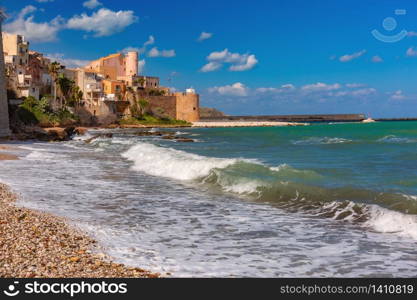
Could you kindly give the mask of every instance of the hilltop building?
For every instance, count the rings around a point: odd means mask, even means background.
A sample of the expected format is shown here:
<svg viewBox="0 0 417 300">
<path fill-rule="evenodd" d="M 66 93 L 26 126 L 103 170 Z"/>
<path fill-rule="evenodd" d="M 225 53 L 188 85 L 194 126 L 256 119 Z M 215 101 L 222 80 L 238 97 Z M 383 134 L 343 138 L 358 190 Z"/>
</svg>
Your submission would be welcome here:
<svg viewBox="0 0 417 300">
<path fill-rule="evenodd" d="M 25 40 L 25 36 L 2 32 L 3 44 L 2 48 L 3 50 L 5 65 L 5 73 L 7 77 L 7 89 L 15 94 L 15 98 L 29 97 L 30 95 L 38 100 L 41 94 L 49 94 L 51 90 L 52 79 L 48 72 L 48 67 L 51 62 L 40 53 L 29 50 L 29 42 Z"/>
<path fill-rule="evenodd" d="M 127 81 L 128 79 L 138 75 L 138 52 L 129 52 L 125 55 L 120 53 L 110 55 L 91 62 L 91 63 L 84 67 L 84 69 L 90 71 L 101 74 L 107 79 L 114 80 L 123 80 Z"/>
<path fill-rule="evenodd" d="M 161 87 L 159 77 L 138 75 L 138 52 L 129 52 L 126 54 L 119 53 L 106 56 L 93 61 L 84 67 L 74 70 L 77 74 L 75 82 L 84 93 L 84 100 L 81 106 L 76 110 L 86 122 L 88 118 L 98 123 L 104 123 L 113 122 L 121 118 L 126 117 L 131 115 L 130 108 L 138 98 L 146 99 L 149 103 L 148 110 L 154 114 L 176 119 L 192 122 L 199 120 L 199 96 L 192 88 L 183 93 L 171 93 L 169 88 Z"/>
<path fill-rule="evenodd" d="M 148 102 L 147 111 L 157 116 L 194 122 L 199 120 L 199 96 L 192 88 L 182 93 L 172 93 L 169 88 L 160 86 L 160 77 L 140 75 L 138 65 L 139 57 L 138 52 L 131 51 L 125 54 L 121 53 L 112 54 L 93 61 L 81 68 L 71 69 L 62 66 L 56 71 L 59 76 L 63 75 L 74 82 L 82 93 L 82 99 L 71 110 L 78 115 L 84 124 L 108 124 L 132 115 L 132 107 L 136 107 L 139 100 L 144 99 Z M 2 75 L 6 74 L 7 90 L 10 100 L 20 99 L 31 96 L 38 99 L 44 95 L 53 95 L 55 91 L 55 84 L 49 70 L 52 62 L 41 53 L 29 50 L 29 43 L 24 36 L 1 32 L 4 43 L 2 47 L 5 61 L 5 71 Z M 64 99 L 58 88 L 56 97 L 50 97 L 50 105 L 53 110 L 60 110 Z"/>
</svg>

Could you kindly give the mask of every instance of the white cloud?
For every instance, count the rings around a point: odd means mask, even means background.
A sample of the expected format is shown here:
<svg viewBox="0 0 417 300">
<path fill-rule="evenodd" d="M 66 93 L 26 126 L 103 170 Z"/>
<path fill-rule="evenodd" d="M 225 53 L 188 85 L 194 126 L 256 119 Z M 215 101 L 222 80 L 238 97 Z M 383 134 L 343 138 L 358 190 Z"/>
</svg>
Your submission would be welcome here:
<svg viewBox="0 0 417 300">
<path fill-rule="evenodd" d="M 246 71 L 251 69 L 257 65 L 258 61 L 255 55 L 251 54 L 246 54 L 232 53 L 227 49 L 217 52 L 212 52 L 206 59 L 210 62 L 201 68 L 201 71 L 206 72 L 216 71 L 222 67 L 226 63 L 231 65 L 229 68 L 230 71 Z"/>
<path fill-rule="evenodd" d="M 325 103 L 332 103 L 332 105 L 362 105 L 369 103 L 377 102 L 381 95 L 375 88 L 369 87 L 363 84 L 356 83 L 340 84 L 315 83 L 297 87 L 291 83 L 283 85 L 279 87 L 266 87 L 252 88 L 238 82 L 232 85 L 216 86 L 208 89 L 207 99 L 218 99 L 224 103 L 228 103 L 235 105 L 238 103 L 245 103 L 250 102 L 256 105 L 266 104 L 271 106 L 274 103 L 281 103 L 281 105 L 290 105 L 294 104 L 307 105 L 317 105 Z"/>
<path fill-rule="evenodd" d="M 211 38 L 213 35 L 212 33 L 204 32 L 202 32 L 199 37 L 198 40 L 199 42 L 200 40 L 200 42 Z"/>
<path fill-rule="evenodd" d="M 130 47 L 132 46 L 127 47 L 120 51 L 118 52 L 126 53 L 131 51 L 135 51 L 139 53 L 140 54 L 142 54 L 146 52 L 146 49 L 148 45 L 151 45 L 155 43 L 155 39 L 151 34 L 148 39 L 140 48 L 138 47 Z"/>
<path fill-rule="evenodd" d="M 280 87 L 281 88 L 269 87 L 264 87 L 258 88 L 254 91 L 257 93 L 283 93 L 293 91 L 295 88 L 296 87 L 292 84 L 285 84 Z"/>
<path fill-rule="evenodd" d="M 341 88 L 341 85 L 337 83 L 333 84 L 327 84 L 319 82 L 318 83 L 305 85 L 301 89 L 304 91 L 310 92 L 323 91 L 328 91 L 337 90 Z"/>
<path fill-rule="evenodd" d="M 376 55 L 377 56 L 373 56 L 371 60 L 373 60 L 371 61 L 375 63 L 379 63 L 383 62 L 383 60 L 380 56 Z"/>
<path fill-rule="evenodd" d="M 138 69 L 139 73 L 142 73 L 144 70 L 146 64 L 146 60 L 144 58 L 143 60 L 139 60 L 138 65 Z"/>
<path fill-rule="evenodd" d="M 228 96 L 234 96 L 243 97 L 247 96 L 249 91 L 247 87 L 243 84 L 239 82 L 232 85 L 228 85 L 224 86 L 209 88 L 209 92 L 212 93 L 217 93 L 221 95 Z"/>
<path fill-rule="evenodd" d="M 279 89 L 278 88 L 270 87 L 260 87 L 262 88 L 257 88 L 255 91 L 255 92 L 260 93 L 275 93 L 279 91 Z"/>
<path fill-rule="evenodd" d="M 203 66 L 200 70 L 202 72 L 210 72 L 215 71 L 221 68 L 222 66 L 222 64 L 217 62 L 209 62 L 209 63 Z"/>
<path fill-rule="evenodd" d="M 97 0 L 89 0 L 84 2 L 83 1 L 83 6 L 90 9 L 93 9 L 97 7 L 102 5 L 102 3 Z"/>
<path fill-rule="evenodd" d="M 289 90 L 295 89 L 295 86 L 292 84 L 285 84 L 281 86 L 281 88 L 286 89 L 291 89 Z"/>
<path fill-rule="evenodd" d="M 242 64 L 238 65 L 232 65 L 229 69 L 232 71 L 244 71 L 252 69 L 258 62 L 258 61 L 255 56 L 256 55 L 250 55 L 244 60 L 246 61 Z"/>
<path fill-rule="evenodd" d="M 60 63 L 68 68 L 77 68 L 86 66 L 91 61 L 87 60 L 76 59 L 70 58 L 66 58 L 64 54 L 60 53 L 57 53 L 53 54 L 47 54 L 44 56 L 54 61 L 56 61 Z"/>
<path fill-rule="evenodd" d="M 16 18 L 9 23 L 6 23 L 3 27 L 3 31 L 13 34 L 17 34 L 24 35 L 28 41 L 33 42 L 50 42 L 56 40 L 58 31 L 62 28 L 63 19 L 59 16 L 48 22 L 38 23 L 34 21 L 33 13 L 37 11 L 37 8 L 31 5 L 28 5 L 22 9 Z"/>
<path fill-rule="evenodd" d="M 413 57 L 417 56 L 417 50 L 413 47 L 409 47 L 406 53 L 406 55 L 409 57 Z"/>
<path fill-rule="evenodd" d="M 76 15 L 69 19 L 67 24 L 67 28 L 71 29 L 82 30 L 89 32 L 93 32 L 95 37 L 109 36 L 122 31 L 127 27 L 136 22 L 138 19 L 131 10 L 123 11 L 113 11 L 106 8 L 102 8 L 95 12 L 90 16 L 84 13 L 80 15 Z"/>
<path fill-rule="evenodd" d="M 155 39 L 154 36 L 150 35 L 148 39 L 143 45 L 145 47 L 149 45 L 153 45 L 155 43 Z"/>
<path fill-rule="evenodd" d="M 347 83 L 345 86 L 349 88 L 360 88 L 365 86 L 364 84 L 356 83 Z"/>
<path fill-rule="evenodd" d="M 148 52 L 148 56 L 151 57 L 164 57 L 168 58 L 171 57 L 175 57 L 176 55 L 175 50 L 160 50 L 156 47 L 154 47 Z"/>
<path fill-rule="evenodd" d="M 351 95 L 356 96 L 366 96 L 371 95 L 376 93 L 378 91 L 374 88 L 363 88 L 365 89 L 361 89 L 355 90 L 350 92 Z"/>
<path fill-rule="evenodd" d="M 390 98 L 392 100 L 398 101 L 403 100 L 405 99 L 405 95 L 403 94 L 402 90 L 398 90 L 392 94 Z"/>
<path fill-rule="evenodd" d="M 361 51 L 351 54 L 347 54 L 340 57 L 339 60 L 341 62 L 348 62 L 358 58 L 364 55 L 367 51 L 365 50 L 361 50 Z"/>
</svg>

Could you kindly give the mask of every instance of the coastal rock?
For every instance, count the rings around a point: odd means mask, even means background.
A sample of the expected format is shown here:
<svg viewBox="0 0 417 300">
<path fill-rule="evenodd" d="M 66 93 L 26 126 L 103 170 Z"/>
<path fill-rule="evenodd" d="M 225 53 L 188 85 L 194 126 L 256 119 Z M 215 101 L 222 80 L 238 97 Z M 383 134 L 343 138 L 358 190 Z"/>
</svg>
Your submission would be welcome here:
<svg viewBox="0 0 417 300">
<path fill-rule="evenodd" d="M 195 142 L 193 139 L 189 138 L 180 138 L 182 137 L 178 138 L 177 136 L 176 141 L 179 142 L 184 142 L 188 143 L 191 142 Z"/>
<path fill-rule="evenodd" d="M 75 134 L 78 135 L 85 135 L 87 133 L 88 129 L 84 127 L 76 127 L 74 131 Z"/>
<path fill-rule="evenodd" d="M 94 136 L 93 137 L 86 140 L 85 139 L 85 143 L 89 144 L 90 143 L 95 140 L 99 138 L 111 138 L 113 137 L 113 133 L 101 133 L 103 134 L 99 134 Z"/>
<path fill-rule="evenodd" d="M 138 131 L 140 132 L 135 132 L 134 135 L 139 136 L 162 136 L 164 133 L 158 131 L 154 132 L 150 131 Z"/>
<path fill-rule="evenodd" d="M 168 135 L 166 135 L 161 138 L 163 139 L 170 140 L 174 140 L 178 142 L 196 142 L 193 139 L 184 137 L 179 137 L 172 134 Z"/>
<path fill-rule="evenodd" d="M 15 155 L 8 154 L 2 153 L 0 153 L 0 161 L 3 160 L 18 160 L 19 158 Z"/>
</svg>

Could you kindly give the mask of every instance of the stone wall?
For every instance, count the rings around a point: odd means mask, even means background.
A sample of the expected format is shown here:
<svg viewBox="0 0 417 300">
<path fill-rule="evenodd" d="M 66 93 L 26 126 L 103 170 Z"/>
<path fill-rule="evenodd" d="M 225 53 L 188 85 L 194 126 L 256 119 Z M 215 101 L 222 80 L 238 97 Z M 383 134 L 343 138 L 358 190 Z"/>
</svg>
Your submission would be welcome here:
<svg viewBox="0 0 417 300">
<path fill-rule="evenodd" d="M 10 135 L 9 123 L 8 108 L 7 96 L 6 89 L 6 80 L 5 76 L 4 57 L 3 53 L 1 53 L 0 58 L 0 136 L 6 136 Z M 0 9 L 0 31 L 1 33 L 1 26 L 3 19 L 3 15 Z M 3 49 L 2 35 L 0 34 L 0 49 Z"/>
<path fill-rule="evenodd" d="M 176 119 L 180 120 L 184 120 L 190 122 L 195 122 L 199 121 L 199 95 L 197 94 L 190 94 L 176 93 Z"/>
<path fill-rule="evenodd" d="M 149 96 L 145 98 L 149 101 L 149 106 L 148 108 L 152 113 L 156 115 L 160 115 L 162 113 L 158 110 L 163 110 L 163 115 L 165 115 L 170 118 L 175 119 L 176 119 L 177 115 L 176 114 L 176 97 L 174 96 Z"/>
<path fill-rule="evenodd" d="M 199 95 L 195 94 L 176 93 L 166 96 L 149 96 L 145 98 L 149 101 L 149 108 L 153 113 L 158 115 L 158 109 L 163 110 L 165 115 L 173 119 L 184 120 L 190 122 L 195 122 L 199 120 Z"/>
</svg>

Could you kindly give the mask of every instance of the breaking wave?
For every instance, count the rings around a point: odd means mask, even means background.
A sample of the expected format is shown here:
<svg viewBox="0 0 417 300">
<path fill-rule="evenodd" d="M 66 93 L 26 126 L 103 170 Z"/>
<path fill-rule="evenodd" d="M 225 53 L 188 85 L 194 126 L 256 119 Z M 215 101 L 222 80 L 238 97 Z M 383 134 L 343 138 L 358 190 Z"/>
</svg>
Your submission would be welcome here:
<svg viewBox="0 0 417 300">
<path fill-rule="evenodd" d="M 400 137 L 393 135 L 389 135 L 379 139 L 378 138 L 378 142 L 385 143 L 396 143 L 400 144 L 411 143 L 417 143 L 417 138 L 412 138 Z"/>
<path fill-rule="evenodd" d="M 297 145 L 315 145 L 334 144 L 339 144 L 350 143 L 354 141 L 348 139 L 335 137 L 311 137 L 309 138 L 300 140 L 296 140 L 292 141 L 292 144 Z"/>
<path fill-rule="evenodd" d="M 238 158 L 218 158 L 201 156 L 170 148 L 162 147 L 146 143 L 138 143 L 122 154 L 123 157 L 133 162 L 132 169 L 149 175 L 202 184 L 263 203 L 267 203 L 291 212 L 300 212 L 307 213 L 313 217 L 330 218 L 337 220 L 351 221 L 380 232 L 391 233 L 402 233 L 417 239 L 417 196 L 394 193 L 384 193 L 352 187 L 342 187 L 332 188 L 319 186 L 326 179 L 316 171 L 296 169 L 286 164 L 273 167 L 267 166 L 257 161 Z"/>
</svg>

